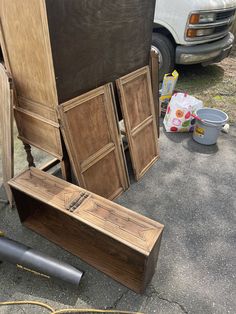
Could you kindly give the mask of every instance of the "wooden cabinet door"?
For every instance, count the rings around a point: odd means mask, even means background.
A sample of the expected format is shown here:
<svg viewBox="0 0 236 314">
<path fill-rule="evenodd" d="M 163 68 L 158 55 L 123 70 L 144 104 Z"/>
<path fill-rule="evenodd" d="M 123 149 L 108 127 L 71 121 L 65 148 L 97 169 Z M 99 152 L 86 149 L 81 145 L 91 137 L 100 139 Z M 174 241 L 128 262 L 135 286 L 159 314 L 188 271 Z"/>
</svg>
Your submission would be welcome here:
<svg viewBox="0 0 236 314">
<path fill-rule="evenodd" d="M 125 76 L 124 76 L 116 81 L 119 93 L 122 112 L 128 141 L 130 150 L 131 159 L 136 180 L 140 179 L 151 166 L 159 157 L 158 141 L 155 110 L 154 106 L 149 67 L 144 67 Z"/>
<path fill-rule="evenodd" d="M 111 84 L 107 84 L 71 100 L 63 104 L 58 106 L 59 117 L 63 135 L 72 164 L 76 178 L 80 186 L 109 199 L 113 199 L 119 195 L 128 188 L 129 184 L 127 170 L 123 153 L 114 104 L 114 99 Z"/>
</svg>

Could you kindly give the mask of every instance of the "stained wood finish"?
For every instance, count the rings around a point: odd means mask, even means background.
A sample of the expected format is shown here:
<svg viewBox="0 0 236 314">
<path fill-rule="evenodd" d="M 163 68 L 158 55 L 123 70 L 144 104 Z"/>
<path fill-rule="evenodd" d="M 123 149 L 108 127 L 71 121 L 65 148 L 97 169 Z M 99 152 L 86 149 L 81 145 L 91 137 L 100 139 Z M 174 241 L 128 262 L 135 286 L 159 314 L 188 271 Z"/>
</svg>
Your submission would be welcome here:
<svg viewBox="0 0 236 314">
<path fill-rule="evenodd" d="M 44 118 L 27 110 L 23 109 L 19 107 L 14 107 L 14 113 L 19 133 L 19 137 L 23 142 L 34 146 L 45 151 L 54 156 L 58 159 L 62 160 L 63 156 L 60 135 L 59 124 L 50 120 Z"/>
<path fill-rule="evenodd" d="M 75 175 L 79 183 L 79 185 L 106 198 L 113 199 L 123 192 L 129 185 L 127 172 L 122 152 L 120 135 L 117 126 L 114 105 L 111 90 L 111 84 L 106 85 L 94 90 L 63 104 L 58 107 L 61 127 L 67 148 L 74 170 Z"/>
<path fill-rule="evenodd" d="M 149 69 L 148 67 L 144 67 L 121 78 L 116 81 L 119 92 L 121 107 L 123 115 L 125 127 L 129 145 L 131 158 L 136 180 L 140 179 L 159 157 L 158 140 L 157 133 L 156 118 L 153 99 Z"/>
<path fill-rule="evenodd" d="M 28 164 L 28 167 L 36 167 L 36 166 L 34 162 L 34 158 L 31 151 L 31 146 L 28 144 L 23 142 L 25 153 L 26 151 L 26 156 Z"/>
<path fill-rule="evenodd" d="M 50 108 L 56 107 L 57 102 L 57 98 L 55 80 L 48 30 L 48 25 L 44 0 L 10 0 L 1 0 L 0 5 L 1 20 L 6 47 L 8 55 L 10 68 L 14 79 L 18 96 L 23 97 L 29 100 L 34 101 Z"/>
<path fill-rule="evenodd" d="M 62 149 L 60 141 L 60 134 L 57 119 L 57 115 L 55 109 L 58 103 L 55 78 L 49 35 L 45 4 L 45 0 L 14 0 L 10 1 L 6 0 L 0 0 L 0 9 L 2 32 L 1 40 L 4 44 L 3 54 L 9 70 L 14 80 L 14 87 L 17 97 L 15 115 L 17 122 L 18 130 L 20 134 L 20 138 L 26 143 L 35 146 L 62 160 Z"/>
<path fill-rule="evenodd" d="M 20 218 L 23 224 L 64 248 L 131 289 L 137 292 L 143 292 L 154 273 L 158 255 L 163 227 L 162 225 L 141 215 L 127 209 L 110 201 L 50 175 L 39 170 L 31 168 L 9 182 L 14 194 L 15 199 Z M 85 193 L 89 196 L 72 212 L 65 208 L 69 208 L 73 201 L 80 193 Z"/>
<path fill-rule="evenodd" d="M 63 179 L 69 182 L 72 182 L 72 171 L 69 156 L 67 151 L 66 148 L 64 141 L 62 137 L 62 133 L 60 131 L 61 135 L 61 139 L 63 155 L 63 158 L 60 163 L 62 176 Z"/>
<path fill-rule="evenodd" d="M 46 172 L 53 168 L 55 166 L 59 163 L 59 160 L 55 158 L 51 160 L 39 168 L 41 170 Z"/>
<path fill-rule="evenodd" d="M 50 140 L 54 145 L 48 145 L 44 129 L 37 116 L 56 123 L 57 119 L 54 107 L 108 82 L 112 82 L 119 77 L 136 69 L 148 64 L 155 4 L 155 0 L 22 0 L 0 0 L 0 15 L 2 30 L 0 41 L 6 41 L 3 47 L 3 53 L 6 64 L 14 79 L 17 96 L 17 106 L 21 109 L 33 113 L 36 122 L 34 129 L 29 119 L 24 123 L 23 114 L 16 114 L 21 117 L 22 127 L 25 131 L 31 129 L 33 133 L 39 135 L 38 139 L 27 132 L 22 136 L 26 142 L 44 150 L 58 157 L 58 133 L 54 129 L 50 135 Z"/>
<path fill-rule="evenodd" d="M 59 102 L 63 102 L 82 94 L 106 83 L 114 81 L 116 79 L 149 63 L 149 57 L 154 14 L 155 0 L 54 0 L 46 0 L 47 13 L 54 65 L 57 80 L 56 80 Z"/>
<path fill-rule="evenodd" d="M 49 108 L 46 106 L 41 104 L 34 101 L 29 100 L 23 97 L 18 96 L 17 99 L 17 106 L 34 114 L 46 119 L 54 122 L 58 122 L 56 113 L 55 108 Z"/>
<path fill-rule="evenodd" d="M 14 176 L 14 158 L 13 125 L 13 93 L 11 88 L 10 77 L 8 76 L 4 67 L 1 63 L 0 66 L 0 122 L 1 132 L 0 132 L 2 136 L 1 140 L 2 148 L 2 165 L 3 183 L 7 196 L 11 208 L 13 204 L 13 199 L 11 191 L 9 186 L 7 182 Z"/>
<path fill-rule="evenodd" d="M 3 32 L 2 23 L 0 18 L 0 54 L 1 62 L 4 63 L 5 66 L 7 71 L 9 72 L 7 73 L 11 73 L 11 69 L 10 69 L 8 53 L 7 52 L 5 40 Z M 0 13 L 1 15 L 1 10 Z"/>
<path fill-rule="evenodd" d="M 4 37 L 6 41 L 6 48 L 3 52 L 5 60 L 9 61 L 9 67 L 15 80 L 18 96 L 22 97 L 26 102 L 31 101 L 35 110 L 39 110 L 37 104 L 51 108 L 55 107 L 59 98 L 59 103 L 65 102 L 99 86 L 112 81 L 136 69 L 148 64 L 155 4 L 155 0 L 22 0 L 0 0 L 0 11 Z"/>
<path fill-rule="evenodd" d="M 158 139 L 160 135 L 160 123 L 159 118 L 161 114 L 160 106 L 159 101 L 159 56 L 157 52 L 157 51 L 152 49 L 151 51 L 150 62 L 151 75 L 152 87 L 153 96 L 156 120 L 157 127 Z"/>
</svg>

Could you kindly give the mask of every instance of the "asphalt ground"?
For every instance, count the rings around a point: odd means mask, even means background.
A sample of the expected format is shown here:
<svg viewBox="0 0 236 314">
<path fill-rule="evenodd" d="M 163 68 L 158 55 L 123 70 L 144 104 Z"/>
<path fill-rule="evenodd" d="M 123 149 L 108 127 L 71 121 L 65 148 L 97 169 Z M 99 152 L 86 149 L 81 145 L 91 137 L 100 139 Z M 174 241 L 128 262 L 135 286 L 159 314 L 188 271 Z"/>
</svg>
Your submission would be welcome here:
<svg viewBox="0 0 236 314">
<path fill-rule="evenodd" d="M 0 230 L 4 231 L 8 237 L 30 246 L 58 259 L 69 263 L 86 272 L 80 286 L 77 290 L 73 287 L 62 282 L 58 282 L 35 276 L 30 273 L 17 269 L 14 265 L 4 262 L 0 264 L 0 301 L 11 300 L 38 300 L 46 303 L 58 309 L 74 307 L 83 308 L 116 309 L 162 314 L 197 313 L 236 313 L 236 292 L 235 277 L 236 255 L 235 245 L 236 235 L 235 231 L 236 221 L 235 217 L 236 201 L 236 127 L 231 125 L 229 134 L 221 134 L 217 144 L 212 146 L 204 146 L 194 142 L 189 134 L 168 134 L 161 130 L 160 144 L 161 158 L 139 182 L 132 182 L 131 186 L 116 202 L 158 221 L 165 225 L 159 257 L 155 274 L 144 295 L 136 294 L 62 249 L 36 234 L 21 226 L 16 209 L 11 210 L 7 205 L 0 204 Z M 33 306 L 17 307 L 0 307 L 0 314 L 13 313 L 48 313 L 42 309 Z M 0 196 L 4 198 L 3 188 Z"/>
</svg>

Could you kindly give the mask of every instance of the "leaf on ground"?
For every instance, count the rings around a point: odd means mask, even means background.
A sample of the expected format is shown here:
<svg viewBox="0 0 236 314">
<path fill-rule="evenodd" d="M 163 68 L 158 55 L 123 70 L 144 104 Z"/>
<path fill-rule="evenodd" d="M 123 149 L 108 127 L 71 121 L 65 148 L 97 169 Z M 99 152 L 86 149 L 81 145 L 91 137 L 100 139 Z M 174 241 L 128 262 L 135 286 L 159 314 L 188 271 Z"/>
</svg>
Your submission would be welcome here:
<svg viewBox="0 0 236 314">
<path fill-rule="evenodd" d="M 222 99 L 223 98 L 219 95 L 217 95 L 213 97 L 215 99 L 213 100 L 221 101 Z"/>
</svg>

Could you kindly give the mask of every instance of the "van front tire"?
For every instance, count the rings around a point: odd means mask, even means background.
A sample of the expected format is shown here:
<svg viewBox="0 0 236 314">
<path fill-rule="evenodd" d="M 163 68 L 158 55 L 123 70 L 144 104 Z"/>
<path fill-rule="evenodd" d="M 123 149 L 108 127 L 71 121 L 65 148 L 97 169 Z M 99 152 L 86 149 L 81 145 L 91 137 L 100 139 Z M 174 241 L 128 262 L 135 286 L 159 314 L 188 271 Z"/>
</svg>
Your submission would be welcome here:
<svg viewBox="0 0 236 314">
<path fill-rule="evenodd" d="M 156 49 L 159 54 L 159 80 L 162 81 L 165 74 L 168 73 L 172 72 L 174 68 L 174 49 L 173 45 L 169 39 L 165 36 L 163 34 L 157 33 L 153 33 L 152 38 L 152 45 L 154 49 Z"/>
</svg>

